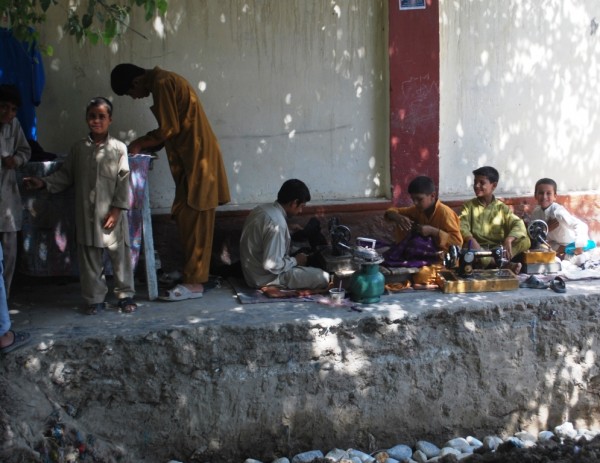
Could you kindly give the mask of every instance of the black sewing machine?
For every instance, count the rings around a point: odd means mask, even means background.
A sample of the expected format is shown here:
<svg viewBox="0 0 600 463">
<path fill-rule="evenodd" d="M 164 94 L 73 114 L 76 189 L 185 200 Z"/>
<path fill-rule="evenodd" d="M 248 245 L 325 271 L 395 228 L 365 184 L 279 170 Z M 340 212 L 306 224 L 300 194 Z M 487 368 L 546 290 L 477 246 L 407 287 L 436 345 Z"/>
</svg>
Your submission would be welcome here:
<svg viewBox="0 0 600 463">
<path fill-rule="evenodd" d="M 457 269 L 458 276 L 465 278 L 469 278 L 473 277 L 474 271 L 474 266 L 476 259 L 487 257 L 493 257 L 497 267 L 501 267 L 505 262 L 504 253 L 504 249 L 501 245 L 490 250 L 473 250 L 469 248 L 462 248 L 462 249 L 455 245 L 452 245 L 444 257 L 444 266 L 448 269 Z"/>
<path fill-rule="evenodd" d="M 487 250 L 462 249 L 452 245 L 444 257 L 444 264 L 446 269 L 439 271 L 437 275 L 437 284 L 444 293 L 462 293 L 495 291 L 516 290 L 519 286 L 519 281 L 517 277 L 510 269 L 501 268 L 507 262 L 504 253 L 504 248 L 500 246 Z M 498 269 L 473 269 L 477 260 L 484 257 L 493 259 Z"/>
</svg>

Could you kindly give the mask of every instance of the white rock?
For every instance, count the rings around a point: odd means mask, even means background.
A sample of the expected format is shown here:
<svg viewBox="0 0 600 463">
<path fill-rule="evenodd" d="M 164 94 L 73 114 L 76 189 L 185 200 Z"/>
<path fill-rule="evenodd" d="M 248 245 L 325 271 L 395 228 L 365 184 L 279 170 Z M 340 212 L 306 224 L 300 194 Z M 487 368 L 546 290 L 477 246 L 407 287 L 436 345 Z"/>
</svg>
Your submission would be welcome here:
<svg viewBox="0 0 600 463">
<path fill-rule="evenodd" d="M 443 447 L 440 452 L 440 457 L 443 457 L 450 454 L 457 456 L 464 452 L 462 452 L 452 447 Z"/>
<path fill-rule="evenodd" d="M 399 444 L 387 450 L 389 457 L 393 458 L 399 461 L 402 461 L 412 457 L 412 451 L 411 447 L 403 444 Z"/>
<path fill-rule="evenodd" d="M 254 459 L 249 458 L 245 460 L 244 463 L 262 463 L 261 461 Z"/>
<path fill-rule="evenodd" d="M 545 442 L 551 439 L 555 436 L 553 432 L 549 431 L 545 430 L 547 431 L 541 431 L 538 435 L 538 441 L 541 442 Z"/>
<path fill-rule="evenodd" d="M 573 424 L 569 422 L 566 422 L 556 427 L 555 426 L 554 433 L 560 438 L 573 438 L 577 435 L 577 431 L 574 429 Z"/>
<path fill-rule="evenodd" d="M 525 443 L 525 446 L 527 446 L 527 442 L 529 442 L 536 443 L 537 441 L 536 437 L 532 434 L 528 432 L 525 431 L 521 431 L 514 434 L 514 436 Z"/>
<path fill-rule="evenodd" d="M 474 448 L 478 448 L 483 446 L 483 442 L 472 436 L 468 436 L 466 439 L 470 446 Z"/>
<path fill-rule="evenodd" d="M 588 429 L 583 428 L 585 429 L 578 429 L 577 431 L 577 435 L 576 437 L 577 439 L 581 437 L 585 438 L 588 442 L 592 440 L 598 433 L 597 431 L 593 431 Z"/>
<path fill-rule="evenodd" d="M 428 461 L 428 458 L 424 452 L 420 450 L 417 450 L 413 453 L 412 458 L 418 463 L 424 463 Z"/>
<path fill-rule="evenodd" d="M 342 449 L 335 448 L 328 452 L 324 457 L 335 462 L 337 462 L 343 459 L 344 459 L 348 460 L 350 457 L 347 451 L 346 451 Z"/>
<path fill-rule="evenodd" d="M 440 453 L 440 448 L 433 444 L 427 441 L 421 440 L 416 443 L 415 449 L 422 451 L 426 455 L 428 459 L 438 456 Z"/>
<path fill-rule="evenodd" d="M 319 450 L 312 450 L 295 455 L 292 459 L 292 463 L 306 463 L 310 462 L 316 458 L 323 458 L 323 453 Z"/>
<path fill-rule="evenodd" d="M 286 457 L 281 457 L 276 459 L 271 463 L 290 463 L 289 459 Z"/>
<path fill-rule="evenodd" d="M 370 455 L 358 450 L 354 449 L 349 449 L 348 451 L 348 455 L 352 458 L 356 457 L 356 458 L 360 459 L 361 463 L 373 463 L 377 460 Z"/>
<path fill-rule="evenodd" d="M 454 449 L 459 451 L 459 453 L 472 453 L 472 449 L 470 445 L 465 438 L 455 438 L 450 440 L 446 443 L 444 447 L 450 447 Z"/>
<path fill-rule="evenodd" d="M 484 447 L 486 449 L 491 451 L 495 451 L 503 442 L 501 438 L 497 436 L 486 436 L 483 441 Z"/>
</svg>

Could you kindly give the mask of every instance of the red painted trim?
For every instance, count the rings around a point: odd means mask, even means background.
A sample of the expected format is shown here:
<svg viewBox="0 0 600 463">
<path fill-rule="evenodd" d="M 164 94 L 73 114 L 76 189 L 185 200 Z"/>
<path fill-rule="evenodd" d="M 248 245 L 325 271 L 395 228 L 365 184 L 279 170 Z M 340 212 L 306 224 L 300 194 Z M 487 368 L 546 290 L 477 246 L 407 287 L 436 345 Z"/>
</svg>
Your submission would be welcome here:
<svg viewBox="0 0 600 463">
<path fill-rule="evenodd" d="M 394 204 L 405 204 L 411 201 L 406 190 L 409 182 L 417 175 L 428 175 L 439 185 L 439 132 L 440 126 L 439 63 L 439 0 L 426 0 L 426 8 L 422 10 L 399 11 L 399 0 L 389 0 L 389 32 L 390 102 L 390 172 L 392 188 L 392 200 Z"/>
</svg>

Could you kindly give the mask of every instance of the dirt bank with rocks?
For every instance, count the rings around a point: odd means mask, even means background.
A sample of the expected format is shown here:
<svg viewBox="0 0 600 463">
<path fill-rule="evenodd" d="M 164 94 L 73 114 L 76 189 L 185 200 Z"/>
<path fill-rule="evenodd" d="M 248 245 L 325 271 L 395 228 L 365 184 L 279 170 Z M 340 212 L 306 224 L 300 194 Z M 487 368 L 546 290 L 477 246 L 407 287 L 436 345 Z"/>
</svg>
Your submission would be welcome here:
<svg viewBox="0 0 600 463">
<path fill-rule="evenodd" d="M 104 461 L 242 461 L 249 456 L 265 461 L 315 448 L 360 448 L 367 451 L 422 439 L 438 442 L 460 435 L 511 434 L 521 429 L 535 433 L 567 420 L 586 428 L 599 427 L 598 398 L 600 392 L 598 318 L 600 311 L 600 292 L 561 295 L 529 292 L 524 297 L 517 293 L 510 299 L 490 293 L 465 297 L 434 293 L 422 297 L 385 299 L 375 307 L 364 307 L 360 314 L 319 308 L 313 303 L 301 303 L 287 309 L 294 316 L 270 323 L 205 323 L 116 336 L 106 333 L 74 340 L 61 337 L 2 358 L 0 385 L 0 461 L 26 461 L 50 443 L 59 423 L 65 438 L 78 434 L 85 450 Z M 240 314 L 279 309 L 271 307 L 236 306 Z"/>
</svg>

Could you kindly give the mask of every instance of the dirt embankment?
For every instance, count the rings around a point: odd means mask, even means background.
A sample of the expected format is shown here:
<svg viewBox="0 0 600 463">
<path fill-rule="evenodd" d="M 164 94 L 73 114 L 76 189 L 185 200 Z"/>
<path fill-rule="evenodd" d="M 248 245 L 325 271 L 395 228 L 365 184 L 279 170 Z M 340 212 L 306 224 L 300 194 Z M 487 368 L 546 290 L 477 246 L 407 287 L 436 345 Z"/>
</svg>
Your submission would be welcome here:
<svg viewBox="0 0 600 463">
<path fill-rule="evenodd" d="M 597 327 L 600 297 L 541 300 L 539 304 L 508 303 L 504 306 L 486 303 L 479 307 L 410 311 L 396 319 L 365 314 L 359 319 L 304 320 L 272 326 L 222 326 L 163 331 L 140 336 L 61 341 L 44 350 L 25 349 L 3 359 L 0 380 L 0 461 L 16 462 L 45 448 L 55 450 L 60 439 L 102 457 L 100 461 L 241 461 L 250 456 L 264 461 L 312 449 L 359 448 L 368 451 L 423 439 L 435 442 L 457 436 L 512 433 L 518 430 L 538 431 L 568 420 L 589 428 L 598 426 L 599 371 L 596 360 L 600 351 Z"/>
</svg>

